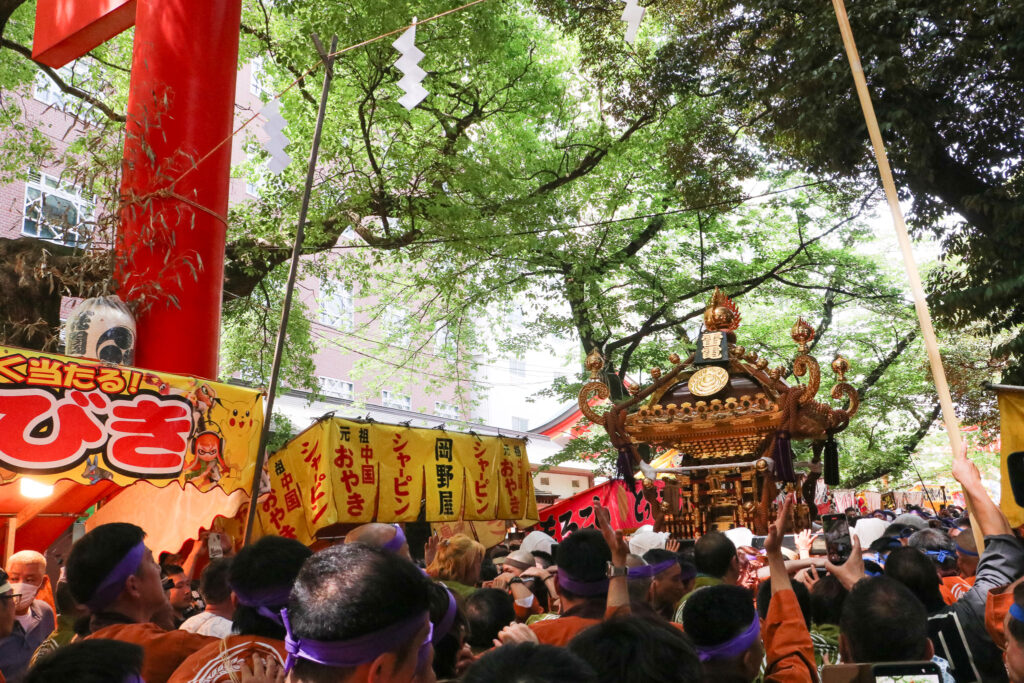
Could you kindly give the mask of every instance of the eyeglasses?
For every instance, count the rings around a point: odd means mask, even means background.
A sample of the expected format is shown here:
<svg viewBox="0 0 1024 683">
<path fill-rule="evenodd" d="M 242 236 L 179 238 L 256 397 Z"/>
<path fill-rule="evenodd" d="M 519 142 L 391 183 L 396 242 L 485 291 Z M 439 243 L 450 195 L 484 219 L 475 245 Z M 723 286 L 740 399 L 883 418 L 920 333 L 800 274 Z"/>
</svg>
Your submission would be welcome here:
<svg viewBox="0 0 1024 683">
<path fill-rule="evenodd" d="M 21 594 L 8 593 L 10 594 L 6 594 L 0 595 L 0 601 L 6 602 L 12 600 L 16 603 L 20 602 Z"/>
</svg>

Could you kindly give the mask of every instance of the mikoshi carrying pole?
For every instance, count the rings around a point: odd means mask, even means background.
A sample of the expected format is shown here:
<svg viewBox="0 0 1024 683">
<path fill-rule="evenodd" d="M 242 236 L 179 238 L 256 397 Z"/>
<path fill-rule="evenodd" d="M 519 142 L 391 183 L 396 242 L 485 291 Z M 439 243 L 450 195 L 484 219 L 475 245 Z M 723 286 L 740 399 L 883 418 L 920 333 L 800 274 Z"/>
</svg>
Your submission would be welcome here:
<svg viewBox="0 0 1024 683">
<path fill-rule="evenodd" d="M 269 435 L 272 414 L 279 377 L 287 326 L 304 238 L 304 230 L 311 194 L 328 97 L 333 75 L 334 52 L 337 46 L 337 36 L 333 37 L 330 52 L 324 49 L 317 35 L 313 34 L 312 38 L 326 69 L 305 184 L 291 259 L 280 324 L 277 335 L 266 408 L 250 493 L 250 500 L 244 539 L 245 546 L 251 541 L 256 516 L 257 502 Z"/>
<path fill-rule="evenodd" d="M 839 27 L 865 120 L 908 277 L 916 311 L 932 374 L 940 402 L 944 422 L 954 459 L 960 456 L 962 448 L 962 439 L 959 423 L 955 412 L 924 291 L 899 203 L 896 188 L 848 17 L 843 0 L 832 0 Z M 978 525 L 971 525 L 979 549 L 984 549 L 984 540 Z M 966 498 L 968 512 L 973 519 L 970 498 Z"/>
</svg>

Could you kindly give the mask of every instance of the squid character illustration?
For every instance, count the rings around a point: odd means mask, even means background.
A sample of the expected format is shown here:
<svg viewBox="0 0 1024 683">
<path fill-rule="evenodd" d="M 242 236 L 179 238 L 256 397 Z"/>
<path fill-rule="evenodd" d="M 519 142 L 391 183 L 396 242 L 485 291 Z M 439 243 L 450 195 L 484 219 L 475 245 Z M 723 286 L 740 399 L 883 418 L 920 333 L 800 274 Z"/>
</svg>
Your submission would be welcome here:
<svg viewBox="0 0 1024 683">
<path fill-rule="evenodd" d="M 197 434 L 192 442 L 191 451 L 194 459 L 186 463 L 183 471 L 196 485 L 202 487 L 203 483 L 215 484 L 223 475 L 231 471 L 224 458 L 224 440 L 219 433 L 211 431 L 204 431 Z"/>
</svg>

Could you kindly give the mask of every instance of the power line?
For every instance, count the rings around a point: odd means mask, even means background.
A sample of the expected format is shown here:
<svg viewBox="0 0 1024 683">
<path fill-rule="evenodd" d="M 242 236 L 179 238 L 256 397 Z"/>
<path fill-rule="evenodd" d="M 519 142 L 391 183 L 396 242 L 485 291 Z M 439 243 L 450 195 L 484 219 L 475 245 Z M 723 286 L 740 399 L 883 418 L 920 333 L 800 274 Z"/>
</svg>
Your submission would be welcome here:
<svg viewBox="0 0 1024 683">
<path fill-rule="evenodd" d="M 499 239 L 563 231 L 567 232 L 584 228 L 601 226 L 639 220 L 645 220 L 663 216 L 694 212 L 717 207 L 743 204 L 749 201 L 825 184 L 830 181 L 821 180 L 768 191 L 754 195 L 750 195 L 665 211 L 564 226 L 553 226 L 526 230 L 508 231 L 486 235 L 473 235 L 462 237 L 441 237 L 411 242 L 407 247 L 466 242 L 476 242 L 489 239 Z M 310 247 L 303 251 L 306 253 L 318 253 L 327 251 L 372 248 L 378 248 L 373 245 L 364 242 L 357 244 L 337 245 L 325 248 Z M 267 245 L 260 248 L 268 250 L 291 250 L 291 247 Z"/>
</svg>

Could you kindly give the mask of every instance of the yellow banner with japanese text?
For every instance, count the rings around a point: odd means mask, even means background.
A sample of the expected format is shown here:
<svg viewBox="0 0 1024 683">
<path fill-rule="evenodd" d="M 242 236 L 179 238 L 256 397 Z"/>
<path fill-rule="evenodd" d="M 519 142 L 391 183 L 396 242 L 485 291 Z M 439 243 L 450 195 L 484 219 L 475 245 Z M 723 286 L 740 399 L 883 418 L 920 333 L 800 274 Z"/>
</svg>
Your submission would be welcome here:
<svg viewBox="0 0 1024 683">
<path fill-rule="evenodd" d="M 336 523 L 357 524 L 371 521 L 390 522 L 411 522 L 421 518 L 429 522 L 488 521 L 501 519 L 537 521 L 537 510 L 525 442 L 521 440 L 332 418 L 317 422 L 268 459 L 268 472 L 272 490 L 258 509 L 263 533 L 289 535 L 309 543 L 319 530 Z M 299 516 L 294 508 L 297 500 L 303 508 Z"/>
<path fill-rule="evenodd" d="M 160 487 L 172 482 L 191 483 L 203 491 L 218 486 L 229 493 L 250 487 L 264 412 L 261 391 L 201 379 L 103 363 L 94 360 L 0 346 L 0 484 L 25 476 L 48 484 L 64 478 L 87 485 L 109 480 L 125 487 L 143 478 Z"/>
</svg>

